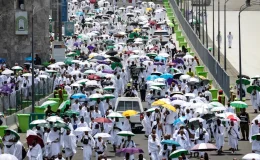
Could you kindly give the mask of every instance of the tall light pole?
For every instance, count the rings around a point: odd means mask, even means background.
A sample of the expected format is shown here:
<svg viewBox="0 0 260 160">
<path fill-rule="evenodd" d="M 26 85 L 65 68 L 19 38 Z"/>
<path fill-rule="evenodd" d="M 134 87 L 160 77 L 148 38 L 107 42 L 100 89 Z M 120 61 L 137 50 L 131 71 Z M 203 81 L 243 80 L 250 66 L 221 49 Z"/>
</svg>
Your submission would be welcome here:
<svg viewBox="0 0 260 160">
<path fill-rule="evenodd" d="M 206 25 L 206 48 L 208 48 L 208 32 L 207 19 L 207 8 L 205 4 L 205 19 L 206 23 L 205 21 Z"/>
<path fill-rule="evenodd" d="M 32 44 L 31 45 L 32 49 L 31 47 L 32 51 L 31 55 L 32 59 L 32 113 L 34 113 L 35 101 L 35 95 L 34 90 L 35 92 L 34 87 L 35 89 L 34 84 L 34 24 L 33 26 L 34 22 L 34 17 L 33 19 L 34 15 L 34 10 L 35 8 L 33 4 L 32 6 L 32 10 L 33 8 L 32 13 L 32 23 L 31 28 L 32 26 L 32 34 L 31 32 L 32 39 L 31 37 L 32 42 L 31 42 Z"/>
<path fill-rule="evenodd" d="M 205 44 L 205 40 L 204 27 L 204 15 L 203 11 L 204 13 L 203 9 L 204 11 L 204 6 L 206 2 L 204 1 L 206 0 L 202 0 L 202 12 L 201 10 L 202 16 L 202 29 L 203 33 L 202 31 L 202 36 L 203 46 Z"/>
<path fill-rule="evenodd" d="M 227 37 L 226 32 L 226 5 L 229 0 L 225 0 L 224 7 L 224 68 L 226 71 L 226 45 L 227 47 L 226 40 L 226 35 Z"/>
<path fill-rule="evenodd" d="M 218 0 L 218 33 L 217 37 L 218 43 L 218 61 L 220 64 L 220 1 Z"/>
<path fill-rule="evenodd" d="M 212 46 L 213 52 L 213 56 L 215 56 L 215 26 L 214 23 L 215 25 L 214 19 L 215 21 L 215 15 L 214 10 L 215 12 L 214 4 L 214 0 L 213 1 L 213 48 Z"/>
<path fill-rule="evenodd" d="M 242 94 L 242 89 L 243 91 L 242 86 L 242 61 L 241 46 L 241 22 L 240 18 L 241 20 L 240 14 L 241 16 L 241 12 L 242 12 L 247 8 L 254 5 L 260 5 L 260 2 L 258 1 L 252 1 L 254 2 L 250 2 L 252 3 L 250 4 L 247 3 L 241 6 L 240 9 L 238 17 L 239 27 L 239 80 L 240 78 L 239 84 L 239 88 L 240 86 L 239 91 L 240 101 L 244 100 L 243 99 Z"/>
<path fill-rule="evenodd" d="M 199 40 L 201 37 L 201 32 L 200 23 L 201 19 L 200 18 L 201 17 L 200 14 L 201 9 L 200 11 L 201 7 L 201 2 L 200 4 L 201 0 L 199 0 L 199 23 L 198 22 L 199 26 Z M 198 14 L 198 13 L 197 12 L 197 14 Z"/>
</svg>

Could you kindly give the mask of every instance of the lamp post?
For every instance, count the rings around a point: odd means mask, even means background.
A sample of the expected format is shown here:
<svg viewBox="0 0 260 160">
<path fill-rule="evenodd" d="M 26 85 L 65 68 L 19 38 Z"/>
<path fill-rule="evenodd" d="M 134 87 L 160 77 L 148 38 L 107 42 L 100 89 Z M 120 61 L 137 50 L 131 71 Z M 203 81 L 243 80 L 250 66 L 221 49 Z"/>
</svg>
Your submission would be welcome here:
<svg viewBox="0 0 260 160">
<path fill-rule="evenodd" d="M 207 8 L 205 4 L 205 19 L 206 23 L 205 21 L 206 25 L 206 46 L 208 49 L 208 32 L 207 19 Z"/>
<path fill-rule="evenodd" d="M 215 15 L 214 10 L 215 12 L 214 4 L 214 0 L 213 1 L 213 48 L 212 46 L 213 52 L 213 56 L 215 56 L 215 26 L 214 23 L 215 25 L 214 19 L 215 21 Z"/>
<path fill-rule="evenodd" d="M 201 12 L 200 8 L 201 9 L 200 5 L 201 7 L 201 2 L 200 4 L 201 0 L 199 0 L 199 22 L 198 20 L 199 24 L 199 40 L 201 37 L 201 31 L 200 24 L 201 18 L 200 20 L 201 15 L 200 17 L 200 10 Z M 198 14 L 198 13 L 197 12 L 197 14 Z"/>
<path fill-rule="evenodd" d="M 224 68 L 226 71 L 226 44 L 227 46 L 226 41 L 226 3 L 230 0 L 225 0 L 224 7 Z"/>
<path fill-rule="evenodd" d="M 218 40 L 217 38 L 218 42 L 218 61 L 220 64 L 220 39 L 219 41 L 220 37 L 220 1 L 218 0 L 218 36 L 217 34 L 218 38 L 217 36 Z"/>
<path fill-rule="evenodd" d="M 201 14 L 202 18 L 202 29 L 203 33 L 202 31 L 202 36 L 203 46 L 205 44 L 205 40 L 204 27 L 204 16 L 203 11 L 204 13 L 203 9 L 204 11 L 204 6 L 206 2 L 204 1 L 206 0 L 202 0 L 202 12 L 201 10 L 202 16 Z"/>
<path fill-rule="evenodd" d="M 32 113 L 34 113 L 35 101 L 34 87 L 35 89 L 34 84 L 34 24 L 33 26 L 34 22 L 34 17 L 33 19 L 34 15 L 34 10 L 35 8 L 33 4 L 32 6 L 33 10 L 32 11 L 32 27 L 31 25 L 32 29 L 32 33 L 31 34 L 32 38 L 30 39 L 32 40 L 31 44 L 32 42 L 31 47 L 32 51 L 31 55 L 32 59 Z"/>
<path fill-rule="evenodd" d="M 247 3 L 241 6 L 240 9 L 238 17 L 239 27 L 239 80 L 240 78 L 239 84 L 239 88 L 240 86 L 239 91 L 240 100 L 241 102 L 243 98 L 242 95 L 242 61 L 241 46 L 241 19 L 240 21 L 241 17 L 241 12 L 242 12 L 249 7 L 255 5 L 260 5 L 260 2 L 258 1 L 254 1 L 250 4 Z"/>
</svg>

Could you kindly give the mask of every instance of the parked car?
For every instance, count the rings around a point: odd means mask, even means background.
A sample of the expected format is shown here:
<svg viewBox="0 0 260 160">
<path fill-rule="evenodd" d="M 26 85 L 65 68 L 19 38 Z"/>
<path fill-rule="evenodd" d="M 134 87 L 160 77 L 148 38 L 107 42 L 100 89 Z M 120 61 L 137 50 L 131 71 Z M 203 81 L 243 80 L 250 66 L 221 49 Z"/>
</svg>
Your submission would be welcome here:
<svg viewBox="0 0 260 160">
<path fill-rule="evenodd" d="M 144 113 L 143 106 L 139 97 L 118 97 L 116 102 L 115 105 L 114 111 L 117 112 L 122 113 L 127 110 L 134 110 L 138 112 L 138 114 L 134 116 L 131 116 L 130 119 L 133 131 L 134 130 L 139 130 L 141 131 L 143 127 L 141 123 L 142 119 L 143 121 L 144 116 L 143 111 Z"/>
</svg>

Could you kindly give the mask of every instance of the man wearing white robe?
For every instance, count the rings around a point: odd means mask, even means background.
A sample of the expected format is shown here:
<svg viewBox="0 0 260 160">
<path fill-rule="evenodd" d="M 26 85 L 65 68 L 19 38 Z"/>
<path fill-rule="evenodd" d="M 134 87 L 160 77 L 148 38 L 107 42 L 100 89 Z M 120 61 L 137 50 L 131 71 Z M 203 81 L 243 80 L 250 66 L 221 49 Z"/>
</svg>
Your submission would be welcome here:
<svg viewBox="0 0 260 160">
<path fill-rule="evenodd" d="M 87 132 L 85 132 L 85 134 L 82 139 L 83 145 L 83 160 L 91 160 L 92 154 L 92 148 L 94 147 L 95 143 L 95 142 L 92 136 Z"/>
<path fill-rule="evenodd" d="M 13 154 L 18 160 L 22 160 L 22 150 L 23 144 L 19 141 L 18 140 L 15 144 L 14 149 L 14 153 Z"/>
<path fill-rule="evenodd" d="M 131 136 L 129 136 L 128 135 L 127 140 L 124 141 L 123 148 L 136 148 L 136 145 L 134 141 L 132 139 L 131 141 Z M 134 154 L 130 154 L 130 159 L 128 160 L 134 160 Z"/>
<path fill-rule="evenodd" d="M 233 154 L 234 152 L 237 148 L 238 146 L 238 142 L 240 133 L 239 133 L 237 124 L 235 125 L 234 121 L 229 122 L 231 123 L 229 128 L 228 131 L 228 136 L 229 146 L 231 147 L 232 151 Z"/>
<path fill-rule="evenodd" d="M 233 36 L 230 31 L 229 34 L 227 35 L 228 41 L 228 45 L 230 49 L 232 46 Z"/>
<path fill-rule="evenodd" d="M 180 134 L 178 134 L 176 138 L 176 142 L 178 142 L 182 148 L 188 150 L 190 145 L 189 144 L 188 137 L 185 136 L 187 135 L 185 135 L 183 130 L 180 130 Z"/>
<path fill-rule="evenodd" d="M 57 157 L 57 156 L 60 152 L 60 136 L 59 132 L 55 126 L 50 132 L 47 138 L 47 143 L 51 144 L 50 145 L 51 158 L 52 157 Z"/>
<path fill-rule="evenodd" d="M 12 134 L 11 134 L 9 130 L 7 130 L 5 135 L 4 136 L 2 140 L 3 140 L 4 148 L 4 153 L 7 154 L 13 154 L 14 150 L 15 146 L 14 148 L 15 136 Z"/>
<path fill-rule="evenodd" d="M 105 142 L 104 141 L 101 137 L 97 137 L 99 138 L 95 141 L 95 147 L 94 147 L 96 155 L 96 160 L 98 160 L 99 156 L 104 155 L 104 153 L 107 147 Z"/>
<path fill-rule="evenodd" d="M 259 107 L 260 99 L 259 92 L 255 90 L 253 90 L 250 96 L 251 98 L 250 97 L 252 105 L 254 110 L 255 110 L 255 113 L 257 113 L 258 105 Z"/>
<path fill-rule="evenodd" d="M 224 127 L 222 123 L 221 125 L 221 120 L 219 119 L 218 118 L 217 123 L 214 127 L 214 130 L 216 142 L 216 146 L 218 150 L 219 154 L 220 153 L 222 152 L 222 148 L 224 144 L 224 132 L 225 128 Z"/>
<path fill-rule="evenodd" d="M 30 146 L 28 151 L 27 154 L 29 160 L 43 160 L 42 154 L 42 150 L 40 145 L 35 142 L 33 142 L 33 146 Z"/>
<path fill-rule="evenodd" d="M 145 136 L 147 136 L 148 138 L 148 136 L 151 132 L 152 131 L 150 117 L 150 112 L 146 112 L 146 113 L 143 120 L 142 119 L 142 124 L 144 128 L 143 128 L 145 132 Z"/>
<path fill-rule="evenodd" d="M 152 137 L 152 139 L 149 139 L 148 142 L 148 151 L 151 158 L 151 160 L 160 160 L 159 154 L 160 148 L 160 143 L 158 139 L 156 138 L 156 134 L 153 134 Z"/>
<path fill-rule="evenodd" d="M 77 154 L 76 153 L 76 140 L 77 140 L 75 135 L 71 133 L 71 130 L 69 129 L 67 129 L 66 134 L 63 135 L 63 147 L 65 151 L 65 158 L 68 159 L 72 160 L 73 155 Z"/>
<path fill-rule="evenodd" d="M 197 144 L 203 143 L 207 143 L 209 140 L 209 135 L 205 128 L 203 128 L 203 124 L 201 123 L 200 122 L 199 127 L 195 132 L 195 139 Z M 200 152 L 200 156 L 204 155 L 204 152 Z"/>
</svg>

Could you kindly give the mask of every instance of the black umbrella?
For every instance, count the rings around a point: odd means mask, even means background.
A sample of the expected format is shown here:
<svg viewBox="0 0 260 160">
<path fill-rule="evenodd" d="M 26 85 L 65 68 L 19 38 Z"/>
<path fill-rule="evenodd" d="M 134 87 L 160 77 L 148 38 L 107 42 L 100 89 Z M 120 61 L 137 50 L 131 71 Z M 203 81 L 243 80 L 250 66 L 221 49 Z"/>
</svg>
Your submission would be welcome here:
<svg viewBox="0 0 260 160">
<path fill-rule="evenodd" d="M 112 51 L 114 50 L 106 52 L 107 55 L 113 56 L 119 53 L 116 51 Z"/>
<path fill-rule="evenodd" d="M 132 25 L 137 26 L 138 24 L 138 22 L 133 22 L 129 24 Z"/>
<path fill-rule="evenodd" d="M 241 79 L 242 78 L 250 79 L 250 77 L 246 75 L 241 75 Z M 240 78 L 240 75 L 239 75 L 236 77 Z"/>
<path fill-rule="evenodd" d="M 177 73 L 173 75 L 174 80 L 175 79 L 179 79 L 182 74 L 183 76 L 183 73 Z"/>
<path fill-rule="evenodd" d="M 103 16 L 103 19 L 109 19 L 109 17 L 105 16 Z"/>
<path fill-rule="evenodd" d="M 134 39 L 129 39 L 125 42 L 128 43 L 133 43 L 134 41 Z"/>
<path fill-rule="evenodd" d="M 94 18 L 96 19 L 102 19 L 102 17 L 103 16 L 99 15 Z"/>
<path fill-rule="evenodd" d="M 117 57 L 109 57 L 110 60 L 116 62 L 121 62 L 121 58 Z"/>
<path fill-rule="evenodd" d="M 114 14 L 114 12 L 112 11 L 107 11 L 106 14 Z"/>
</svg>

